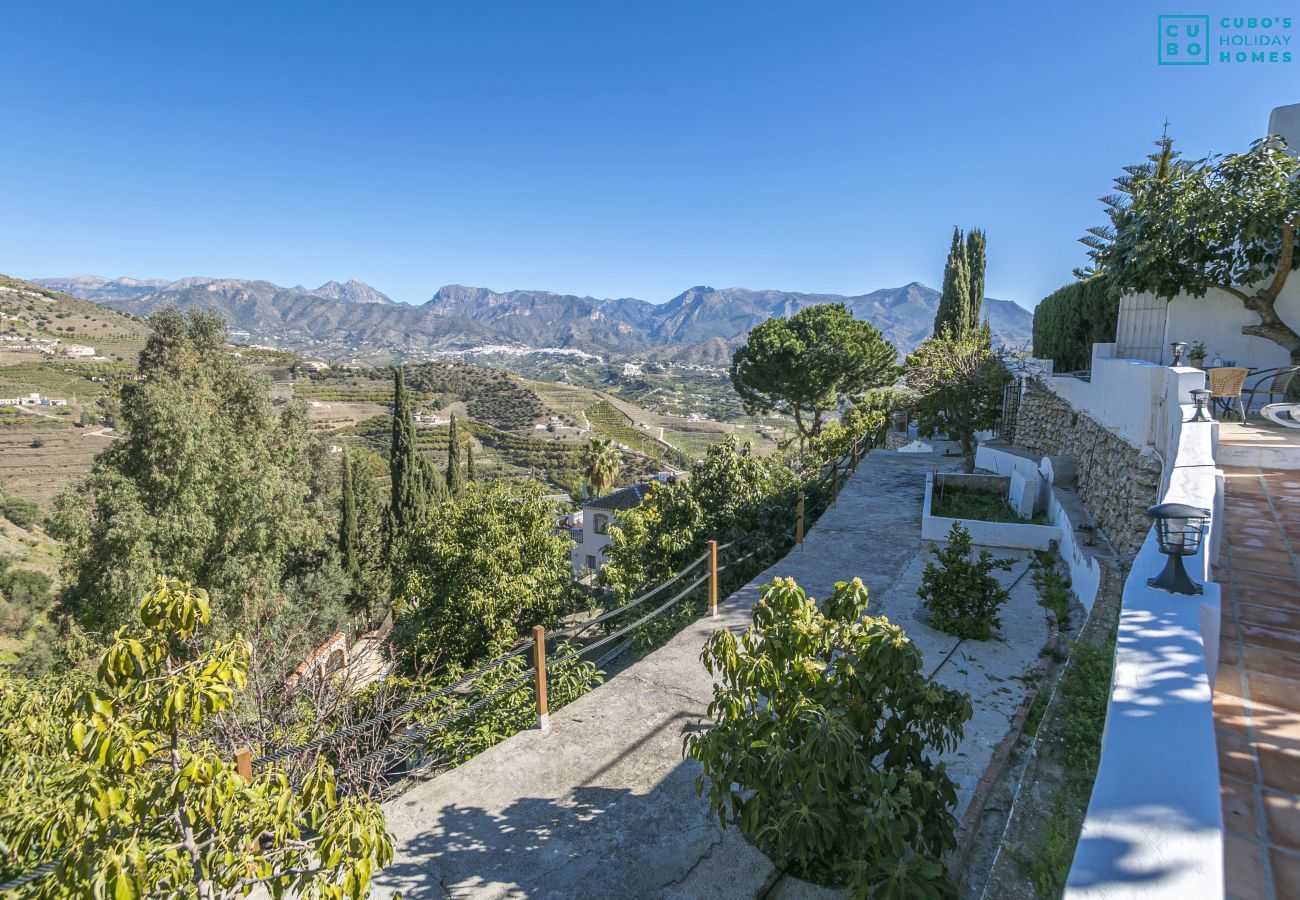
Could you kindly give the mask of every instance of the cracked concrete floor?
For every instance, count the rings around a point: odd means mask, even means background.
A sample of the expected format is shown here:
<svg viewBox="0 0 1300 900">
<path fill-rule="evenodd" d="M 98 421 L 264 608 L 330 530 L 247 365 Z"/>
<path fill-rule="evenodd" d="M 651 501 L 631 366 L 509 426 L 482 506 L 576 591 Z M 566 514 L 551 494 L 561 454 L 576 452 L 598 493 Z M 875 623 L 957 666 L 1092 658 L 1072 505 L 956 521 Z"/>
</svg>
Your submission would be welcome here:
<svg viewBox="0 0 1300 900">
<path fill-rule="evenodd" d="M 458 768 L 419 785 L 385 805 L 398 856 L 377 881 L 375 896 L 391 897 L 399 890 L 406 898 L 755 897 L 773 885 L 779 873 L 735 828 L 722 830 L 693 786 L 700 767 L 682 757 L 682 731 L 702 722 L 714 683 L 698 659 L 703 643 L 716 626 L 743 631 L 760 586 L 776 576 L 792 576 L 815 597 L 827 596 L 836 581 L 860 576 L 878 599 L 872 612 L 890 614 L 908 629 L 924 627 L 905 620 L 920 550 L 920 516 L 924 471 L 952 462 L 932 456 L 875 452 L 867 456 L 834 505 L 810 531 L 804 544 L 732 596 L 721 608 L 719 620 L 700 620 L 596 690 L 551 715 L 550 731 L 527 730 L 488 750 Z M 969 753 L 953 763 L 976 773 L 962 778 L 966 799 L 992 750 L 982 732 Z M 785 878 L 770 895 L 783 898 L 830 897 L 839 893 Z M 942 680 L 984 677 L 958 653 L 939 673 Z M 922 645 L 934 667 L 955 641 L 942 635 Z M 986 693 L 997 702 L 990 733 L 1006 723 L 1000 707 L 1013 701 L 996 686 Z"/>
</svg>

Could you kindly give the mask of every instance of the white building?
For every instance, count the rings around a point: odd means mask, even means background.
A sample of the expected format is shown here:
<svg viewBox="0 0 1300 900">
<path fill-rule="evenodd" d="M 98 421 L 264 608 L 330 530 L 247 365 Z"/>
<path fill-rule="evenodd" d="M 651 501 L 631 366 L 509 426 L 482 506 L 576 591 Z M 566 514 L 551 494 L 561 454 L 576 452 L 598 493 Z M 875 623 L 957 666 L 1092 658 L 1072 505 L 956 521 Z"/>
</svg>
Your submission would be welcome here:
<svg viewBox="0 0 1300 900">
<path fill-rule="evenodd" d="M 71 357 L 91 357 L 95 356 L 95 348 L 91 346 L 81 345 L 67 345 L 63 351 L 66 356 Z"/>
<path fill-rule="evenodd" d="M 605 551 L 610 542 L 609 527 L 615 523 L 618 513 L 640 506 L 651 484 L 642 482 L 621 488 L 583 504 L 582 508 L 569 519 L 569 533 L 576 543 L 570 554 L 575 577 L 581 577 L 598 572 L 605 562 Z"/>
</svg>

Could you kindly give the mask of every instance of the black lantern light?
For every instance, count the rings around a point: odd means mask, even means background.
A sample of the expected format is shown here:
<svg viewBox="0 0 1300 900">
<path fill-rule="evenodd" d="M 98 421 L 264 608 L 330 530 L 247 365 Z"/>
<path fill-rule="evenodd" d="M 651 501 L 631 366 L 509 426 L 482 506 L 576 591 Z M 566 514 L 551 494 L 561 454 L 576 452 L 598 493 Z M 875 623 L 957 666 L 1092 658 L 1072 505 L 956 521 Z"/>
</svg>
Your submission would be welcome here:
<svg viewBox="0 0 1300 900">
<path fill-rule="evenodd" d="M 1213 422 L 1212 416 L 1207 415 L 1206 406 L 1211 395 L 1211 391 L 1205 388 L 1197 388 L 1190 391 L 1191 397 L 1195 406 L 1195 414 L 1193 418 L 1188 421 L 1193 422 Z"/>
<path fill-rule="evenodd" d="M 1177 367 L 1182 364 L 1182 356 L 1188 349 L 1189 343 L 1182 341 L 1171 342 L 1170 347 L 1173 358 L 1170 366 Z"/>
<path fill-rule="evenodd" d="M 1194 595 L 1203 593 L 1202 586 L 1192 581 L 1185 570 L 1182 559 L 1196 554 L 1200 548 L 1203 532 L 1211 513 L 1207 510 L 1180 503 L 1165 503 L 1151 507 L 1147 512 L 1155 521 L 1157 541 L 1160 551 L 1168 557 L 1165 567 L 1157 577 L 1147 580 L 1149 586 L 1177 594 Z"/>
</svg>

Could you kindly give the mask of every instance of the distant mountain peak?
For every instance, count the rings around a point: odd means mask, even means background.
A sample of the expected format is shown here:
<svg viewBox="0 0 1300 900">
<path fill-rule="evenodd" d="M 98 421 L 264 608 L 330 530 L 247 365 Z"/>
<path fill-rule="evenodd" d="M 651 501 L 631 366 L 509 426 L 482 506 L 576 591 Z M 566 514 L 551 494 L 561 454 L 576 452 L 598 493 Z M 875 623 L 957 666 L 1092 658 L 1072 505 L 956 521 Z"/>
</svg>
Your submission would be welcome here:
<svg viewBox="0 0 1300 900">
<path fill-rule="evenodd" d="M 363 282 L 353 278 L 342 284 L 332 280 L 311 291 L 303 291 L 313 295 L 331 299 L 343 300 L 356 303 L 370 303 L 391 304 L 395 302 L 381 292 Z"/>
</svg>

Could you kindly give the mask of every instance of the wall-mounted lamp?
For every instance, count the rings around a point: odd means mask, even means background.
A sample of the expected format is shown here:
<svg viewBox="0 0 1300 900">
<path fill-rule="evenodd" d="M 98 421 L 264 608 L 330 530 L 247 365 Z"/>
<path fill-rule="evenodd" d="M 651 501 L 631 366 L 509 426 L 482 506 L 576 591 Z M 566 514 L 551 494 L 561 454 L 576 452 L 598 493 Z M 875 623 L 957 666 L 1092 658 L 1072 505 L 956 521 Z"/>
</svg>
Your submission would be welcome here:
<svg viewBox="0 0 1300 900">
<path fill-rule="evenodd" d="M 1168 557 L 1165 567 L 1157 577 L 1147 580 L 1149 586 L 1177 594 L 1196 595 L 1203 593 L 1202 586 L 1192 581 L 1184 567 L 1183 558 L 1195 555 L 1200 548 L 1204 529 L 1209 522 L 1210 514 L 1208 510 L 1177 503 L 1165 503 L 1151 507 L 1147 512 L 1155 522 L 1157 541 L 1161 553 Z"/>
<path fill-rule="evenodd" d="M 1205 388 L 1199 388 L 1190 390 L 1191 399 L 1195 405 L 1195 414 L 1193 418 L 1188 421 L 1193 422 L 1210 422 L 1214 421 L 1211 415 L 1207 414 L 1206 406 L 1211 395 L 1211 391 Z"/>
<path fill-rule="evenodd" d="M 1170 344 L 1171 353 L 1173 358 L 1170 364 L 1173 368 L 1182 365 L 1182 356 L 1187 350 L 1189 346 L 1187 342 L 1181 341 L 1175 341 Z"/>
</svg>

